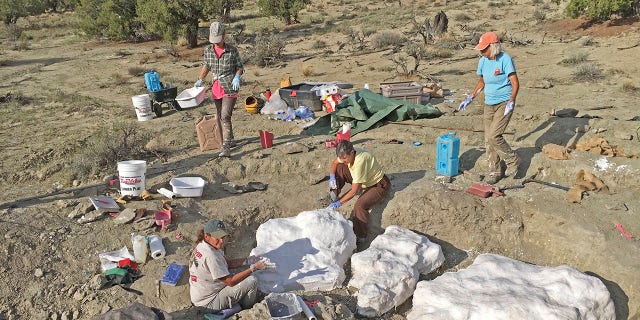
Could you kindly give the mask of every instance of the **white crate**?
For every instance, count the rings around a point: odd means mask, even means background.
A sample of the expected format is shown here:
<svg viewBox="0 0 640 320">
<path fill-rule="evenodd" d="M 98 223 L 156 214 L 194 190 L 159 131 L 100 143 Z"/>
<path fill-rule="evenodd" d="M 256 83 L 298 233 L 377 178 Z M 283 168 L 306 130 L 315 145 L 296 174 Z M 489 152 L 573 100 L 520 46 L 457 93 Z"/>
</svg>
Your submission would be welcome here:
<svg viewBox="0 0 640 320">
<path fill-rule="evenodd" d="M 181 108 L 190 108 L 195 107 L 201 104 L 204 100 L 206 96 L 206 87 L 194 87 L 183 90 L 175 99 L 177 101 Z"/>
<path fill-rule="evenodd" d="M 200 177 L 177 177 L 170 180 L 170 185 L 172 186 L 174 194 L 179 197 L 198 197 L 202 196 L 203 190 L 205 184 L 205 180 Z"/>
</svg>

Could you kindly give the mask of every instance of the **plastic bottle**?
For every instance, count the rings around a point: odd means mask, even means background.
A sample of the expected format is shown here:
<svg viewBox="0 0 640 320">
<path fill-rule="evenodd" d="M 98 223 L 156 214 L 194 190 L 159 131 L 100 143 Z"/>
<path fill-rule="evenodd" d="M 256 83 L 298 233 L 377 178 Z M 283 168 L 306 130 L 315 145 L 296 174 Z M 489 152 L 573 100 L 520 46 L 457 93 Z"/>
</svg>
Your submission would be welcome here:
<svg viewBox="0 0 640 320">
<path fill-rule="evenodd" d="M 140 235 L 136 235 L 132 233 L 132 244 L 134 253 L 134 257 L 137 263 L 145 263 L 147 258 L 148 252 L 147 241 L 146 236 Z"/>
<path fill-rule="evenodd" d="M 294 109 L 292 107 L 288 107 L 287 111 L 285 115 L 285 120 L 287 121 L 291 121 L 295 120 L 296 117 Z"/>
</svg>

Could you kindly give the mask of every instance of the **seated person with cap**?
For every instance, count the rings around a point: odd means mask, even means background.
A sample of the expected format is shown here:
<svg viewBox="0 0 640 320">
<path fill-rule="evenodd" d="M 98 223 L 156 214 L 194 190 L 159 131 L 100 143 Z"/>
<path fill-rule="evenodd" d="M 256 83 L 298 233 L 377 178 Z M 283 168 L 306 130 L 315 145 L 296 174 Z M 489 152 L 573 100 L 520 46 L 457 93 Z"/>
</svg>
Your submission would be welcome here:
<svg viewBox="0 0 640 320">
<path fill-rule="evenodd" d="M 263 269 L 267 266 L 263 260 L 259 260 L 246 269 L 234 274 L 230 273 L 229 268 L 237 268 L 242 266 L 248 259 L 231 259 L 224 256 L 223 248 L 228 238 L 228 234 L 222 221 L 212 219 L 207 222 L 204 228 L 199 231 L 197 245 L 192 254 L 189 271 L 190 295 L 192 303 L 196 306 L 204 307 L 206 312 L 215 313 L 221 310 L 231 308 L 238 302 L 243 309 L 251 308 L 255 304 L 258 284 L 256 277 L 251 274 L 255 271 Z"/>
</svg>

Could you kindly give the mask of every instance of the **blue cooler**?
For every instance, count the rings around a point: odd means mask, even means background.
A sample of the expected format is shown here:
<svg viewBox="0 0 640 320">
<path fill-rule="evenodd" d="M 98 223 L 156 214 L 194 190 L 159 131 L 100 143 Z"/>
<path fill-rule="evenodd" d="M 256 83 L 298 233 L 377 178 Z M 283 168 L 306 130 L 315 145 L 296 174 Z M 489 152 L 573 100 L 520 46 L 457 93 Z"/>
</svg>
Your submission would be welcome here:
<svg viewBox="0 0 640 320">
<path fill-rule="evenodd" d="M 145 79 L 145 83 L 148 90 L 152 92 L 156 92 L 162 90 L 162 86 L 160 82 L 158 73 L 156 72 L 148 72 L 144 75 Z"/>
<path fill-rule="evenodd" d="M 458 174 L 459 155 L 460 143 L 460 138 L 456 136 L 456 132 L 448 132 L 447 134 L 440 136 L 437 140 L 436 172 L 441 175 L 448 176 L 454 176 Z"/>
</svg>

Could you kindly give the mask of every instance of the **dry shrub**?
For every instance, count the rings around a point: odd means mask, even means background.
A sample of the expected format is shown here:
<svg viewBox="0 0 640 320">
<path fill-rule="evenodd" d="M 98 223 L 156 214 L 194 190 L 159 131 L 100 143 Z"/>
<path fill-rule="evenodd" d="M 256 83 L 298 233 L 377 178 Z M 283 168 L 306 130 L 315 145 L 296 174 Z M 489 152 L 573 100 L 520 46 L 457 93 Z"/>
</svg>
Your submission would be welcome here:
<svg viewBox="0 0 640 320">
<path fill-rule="evenodd" d="M 94 176 L 100 176 L 106 174 L 111 174 L 119 161 L 131 159 L 144 159 L 148 154 L 145 148 L 151 137 L 150 133 L 143 130 L 140 126 L 133 122 L 116 122 L 109 126 L 100 127 L 97 132 L 85 141 L 81 152 L 77 154 L 72 161 L 72 167 L 75 168 L 75 175 L 80 178 L 88 178 Z"/>
<path fill-rule="evenodd" d="M 373 36 L 372 41 L 373 46 L 377 48 L 383 48 L 391 46 L 399 46 L 404 44 L 408 40 L 404 36 L 396 32 L 388 31 L 384 31 L 377 33 Z"/>
<path fill-rule="evenodd" d="M 604 78 L 604 76 L 600 68 L 596 65 L 587 63 L 586 64 L 579 65 L 576 69 L 573 74 L 574 80 L 579 81 L 593 81 L 598 80 Z"/>
<path fill-rule="evenodd" d="M 459 13 L 454 16 L 454 18 L 455 20 L 463 23 L 472 21 L 474 19 L 464 13 Z"/>
<path fill-rule="evenodd" d="M 307 77 L 314 75 L 314 67 L 310 65 L 307 65 L 303 66 L 301 71 L 304 76 Z"/>
<path fill-rule="evenodd" d="M 119 73 L 113 73 L 111 79 L 111 83 L 114 85 L 118 86 L 128 84 L 129 78 Z"/>
<path fill-rule="evenodd" d="M 636 86 L 633 82 L 629 81 L 625 81 L 622 86 L 621 89 L 623 92 L 628 93 L 635 94 L 640 93 L 640 88 Z"/>
<path fill-rule="evenodd" d="M 284 52 L 286 45 L 286 41 L 277 35 L 260 35 L 255 38 L 254 43 L 248 53 L 247 58 L 249 62 L 262 67 L 266 66 L 270 66 L 282 61 L 284 57 Z"/>
<path fill-rule="evenodd" d="M 595 44 L 593 37 L 589 36 L 585 36 L 581 41 L 581 45 L 584 46 L 590 46 Z"/>
<path fill-rule="evenodd" d="M 314 42 L 312 46 L 313 49 L 323 49 L 327 47 L 327 43 L 325 41 L 321 40 L 318 40 Z"/>
<path fill-rule="evenodd" d="M 546 18 L 546 14 L 542 9 L 538 8 L 536 9 L 535 9 L 533 13 L 533 17 L 538 23 L 543 22 Z"/>
<path fill-rule="evenodd" d="M 453 57 L 454 53 L 452 50 L 445 48 L 431 48 L 428 52 L 428 56 L 439 58 L 448 58 Z"/>
<path fill-rule="evenodd" d="M 564 58 L 561 62 L 561 64 L 570 65 L 576 65 L 587 61 L 589 54 L 586 52 L 577 52 L 566 58 Z"/>
<path fill-rule="evenodd" d="M 146 71 L 146 69 L 142 67 L 133 66 L 128 68 L 128 74 L 132 76 L 143 76 Z"/>
</svg>

